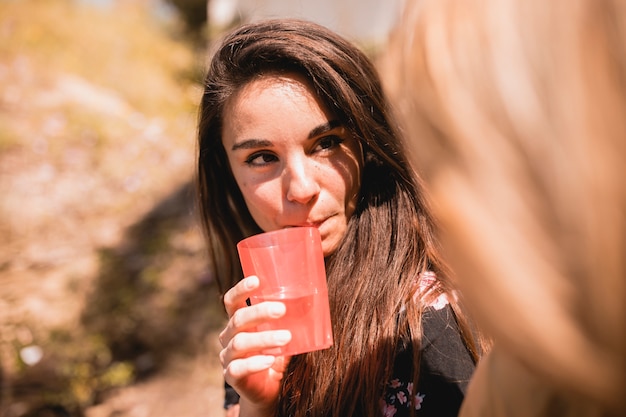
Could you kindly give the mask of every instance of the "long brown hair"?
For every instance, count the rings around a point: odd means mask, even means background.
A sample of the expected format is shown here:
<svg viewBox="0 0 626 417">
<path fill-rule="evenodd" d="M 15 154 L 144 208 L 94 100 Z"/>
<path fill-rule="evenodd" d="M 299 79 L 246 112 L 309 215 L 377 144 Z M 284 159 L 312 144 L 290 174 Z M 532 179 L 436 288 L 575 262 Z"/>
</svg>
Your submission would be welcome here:
<svg viewBox="0 0 626 417">
<path fill-rule="evenodd" d="M 459 284 L 481 323 L 496 337 L 496 341 L 544 379 L 603 404 L 626 406 L 624 391 L 626 378 L 626 4 L 611 0 L 427 0 L 410 4 L 386 60 L 388 88 L 405 117 L 415 160 L 422 167 L 458 262 Z"/>
<path fill-rule="evenodd" d="M 440 257 L 434 237 L 433 224 L 418 178 L 405 157 L 405 151 L 389 111 L 376 70 L 367 56 L 352 44 L 326 28 L 307 21 L 283 19 L 247 24 L 228 34 L 218 47 L 208 69 L 200 111 L 199 132 L 198 185 L 203 222 L 205 226 L 215 271 L 224 292 L 242 277 L 235 248 L 237 241 L 260 230 L 250 215 L 230 171 L 221 141 L 222 115 L 225 101 L 246 83 L 263 74 L 294 72 L 306 77 L 321 101 L 361 142 L 365 159 L 357 208 L 349 221 L 347 232 L 339 248 L 326 261 L 335 344 L 329 349 L 293 357 L 284 378 L 277 414 L 288 416 L 376 416 L 380 414 L 379 401 L 391 375 L 396 349 L 402 340 L 412 342 L 416 363 L 419 356 L 421 304 L 411 302 L 420 272 L 431 270 L 439 275 L 434 293 L 450 292 L 445 267 Z M 417 382 L 418 365 L 413 371 Z M 463 317 L 457 308 L 463 330 Z M 472 346 L 468 331 L 467 346 Z"/>
</svg>

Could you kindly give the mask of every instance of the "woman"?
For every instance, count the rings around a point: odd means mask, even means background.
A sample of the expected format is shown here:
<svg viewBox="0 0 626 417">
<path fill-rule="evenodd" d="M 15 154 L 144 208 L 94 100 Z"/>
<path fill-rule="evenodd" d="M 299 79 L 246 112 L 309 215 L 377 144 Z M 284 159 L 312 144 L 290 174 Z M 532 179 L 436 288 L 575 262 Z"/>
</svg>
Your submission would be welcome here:
<svg viewBox="0 0 626 417">
<path fill-rule="evenodd" d="M 458 280 L 468 305 L 495 339 L 494 348 L 477 368 L 462 410 L 462 416 L 626 416 L 626 188 L 624 184 L 626 160 L 626 3 L 611 0 L 426 0 L 409 4 L 386 62 L 390 64 L 388 86 L 403 109 L 416 159 L 423 171 L 445 228 L 455 270 L 464 278 Z"/>
<path fill-rule="evenodd" d="M 354 416 L 409 415 L 456 415 L 478 355 L 458 301 L 453 292 L 433 236 L 433 224 L 417 178 L 407 161 L 373 64 L 356 47 L 324 27 L 300 20 L 273 20 L 244 25 L 226 36 L 215 52 L 206 76 L 199 121 L 199 198 L 213 266 L 220 283 L 229 322 L 220 336 L 225 379 L 240 394 L 240 416 Z M 332 348 L 287 358 L 264 355 L 261 351 L 289 342 L 289 331 L 254 332 L 254 325 L 284 313 L 284 304 L 267 302 L 248 307 L 246 300 L 259 281 L 255 276 L 242 279 L 236 249 L 236 242 L 258 232 L 307 225 L 319 227 L 326 264 L 334 339 Z"/>
</svg>

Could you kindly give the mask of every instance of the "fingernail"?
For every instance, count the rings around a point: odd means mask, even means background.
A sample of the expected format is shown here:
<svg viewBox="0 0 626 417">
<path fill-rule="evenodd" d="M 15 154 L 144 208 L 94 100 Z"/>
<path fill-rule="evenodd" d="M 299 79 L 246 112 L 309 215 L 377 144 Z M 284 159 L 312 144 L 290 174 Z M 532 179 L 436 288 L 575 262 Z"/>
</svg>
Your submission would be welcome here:
<svg viewBox="0 0 626 417">
<path fill-rule="evenodd" d="M 274 318 L 278 318 L 283 316 L 285 314 L 286 310 L 286 306 L 282 303 L 275 303 L 271 305 L 269 309 L 270 317 Z"/>
<path fill-rule="evenodd" d="M 245 288 L 248 290 L 251 290 L 257 288 L 259 283 L 258 277 L 254 276 L 249 276 L 251 277 L 246 278 L 245 284 Z"/>
<path fill-rule="evenodd" d="M 277 345 L 284 345 L 290 342 L 291 338 L 291 332 L 288 330 L 278 330 L 274 335 L 274 340 Z"/>
<path fill-rule="evenodd" d="M 266 367 L 272 366 L 276 359 L 275 356 L 264 356 L 259 359 L 261 365 L 265 367 Z"/>
</svg>

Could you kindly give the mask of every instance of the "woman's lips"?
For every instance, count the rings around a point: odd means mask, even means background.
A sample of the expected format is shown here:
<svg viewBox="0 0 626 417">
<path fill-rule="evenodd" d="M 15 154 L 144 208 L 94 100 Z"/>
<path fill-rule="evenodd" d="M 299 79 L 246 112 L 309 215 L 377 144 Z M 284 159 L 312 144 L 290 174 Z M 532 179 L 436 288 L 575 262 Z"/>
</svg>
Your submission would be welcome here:
<svg viewBox="0 0 626 417">
<path fill-rule="evenodd" d="M 326 220 L 316 221 L 307 222 L 296 224 L 286 226 L 286 228 L 295 227 L 314 227 L 318 228 L 327 220 L 325 219 Z"/>
<path fill-rule="evenodd" d="M 294 225 L 286 226 L 286 228 L 301 227 L 314 227 L 319 228 L 319 226 L 324 222 L 318 222 L 314 223 L 305 223 Z"/>
<path fill-rule="evenodd" d="M 291 224 L 287 226 L 285 226 L 285 228 L 292 227 L 315 227 L 319 229 L 330 219 L 335 215 L 331 215 L 321 220 L 310 221 L 306 221 L 301 223 Z"/>
</svg>

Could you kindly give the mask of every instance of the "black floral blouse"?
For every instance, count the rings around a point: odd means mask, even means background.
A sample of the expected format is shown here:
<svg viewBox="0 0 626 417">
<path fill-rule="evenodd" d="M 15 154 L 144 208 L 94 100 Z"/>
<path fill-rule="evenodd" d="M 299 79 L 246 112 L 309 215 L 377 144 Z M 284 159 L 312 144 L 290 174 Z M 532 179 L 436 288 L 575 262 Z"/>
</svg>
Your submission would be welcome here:
<svg viewBox="0 0 626 417">
<path fill-rule="evenodd" d="M 412 352 L 410 346 L 402 347 L 395 360 L 394 377 L 388 384 L 381 402 L 382 417 L 399 417 L 410 416 L 410 408 L 416 408 L 415 416 L 421 417 L 432 416 L 457 416 L 464 397 L 467 385 L 475 367 L 473 359 L 463 342 L 450 306 L 446 303 L 442 308 L 428 307 L 423 316 L 423 341 L 418 385 L 415 389 L 412 379 Z"/>
</svg>

